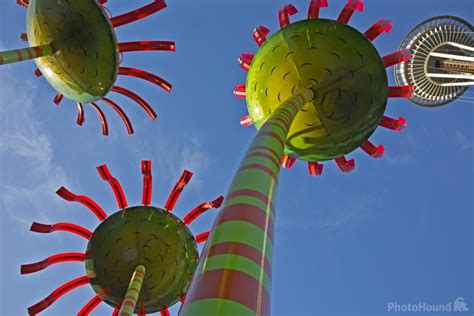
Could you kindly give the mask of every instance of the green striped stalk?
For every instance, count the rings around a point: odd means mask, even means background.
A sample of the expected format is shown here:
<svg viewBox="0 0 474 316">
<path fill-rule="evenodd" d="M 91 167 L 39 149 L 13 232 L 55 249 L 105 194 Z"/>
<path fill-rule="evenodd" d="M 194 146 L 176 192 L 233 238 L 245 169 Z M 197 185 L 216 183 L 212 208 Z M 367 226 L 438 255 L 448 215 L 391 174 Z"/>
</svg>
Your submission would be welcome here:
<svg viewBox="0 0 474 316">
<path fill-rule="evenodd" d="M 314 92 L 310 89 L 303 89 L 283 103 L 273 112 L 258 132 L 241 163 L 228 192 L 224 205 L 216 220 L 201 257 L 187 296 L 180 312 L 181 316 L 207 316 L 218 315 L 241 316 L 270 315 L 271 268 L 275 214 L 273 202 L 277 188 L 277 183 L 284 147 L 289 129 L 297 113 L 303 105 L 314 99 Z"/>
<path fill-rule="evenodd" d="M 120 310 L 118 314 L 120 316 L 133 316 L 136 305 L 140 294 L 141 288 L 143 283 L 146 270 L 145 266 L 139 264 L 135 269 L 125 297 L 121 306 Z"/>
<path fill-rule="evenodd" d="M 45 45 L 37 46 L 7 51 L 0 52 L 0 65 L 5 64 L 13 63 L 25 60 L 28 60 L 44 56 L 53 55 L 54 51 L 50 44 Z"/>
</svg>

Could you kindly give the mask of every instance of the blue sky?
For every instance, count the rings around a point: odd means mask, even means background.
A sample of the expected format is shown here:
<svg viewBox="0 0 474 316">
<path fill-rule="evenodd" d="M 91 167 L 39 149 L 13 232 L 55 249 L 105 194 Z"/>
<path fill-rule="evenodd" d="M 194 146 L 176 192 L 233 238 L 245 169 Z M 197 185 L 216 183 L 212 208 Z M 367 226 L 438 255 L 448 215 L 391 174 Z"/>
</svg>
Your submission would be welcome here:
<svg viewBox="0 0 474 316">
<path fill-rule="evenodd" d="M 255 133 L 253 127 L 241 128 L 238 119 L 246 113 L 244 102 L 233 97 L 233 86 L 245 82 L 245 74 L 235 62 L 240 53 L 257 50 L 251 36 L 252 28 L 262 23 L 274 31 L 278 29 L 278 10 L 286 1 L 169 1 L 167 9 L 136 23 L 120 27 L 116 33 L 120 41 L 147 40 L 175 40 L 177 53 L 159 52 L 127 53 L 122 64 L 151 71 L 169 80 L 174 86 L 171 94 L 138 79 L 118 78 L 118 84 L 137 92 L 153 106 L 159 117 L 152 122 L 137 105 L 118 95 L 109 95 L 126 110 L 135 128 L 135 136 L 128 136 L 119 118 L 101 102 L 109 121 L 110 137 L 101 137 L 99 119 L 91 108 L 86 108 L 86 124 L 82 127 L 75 126 L 76 104 L 66 100 L 58 107 L 52 103 L 55 92 L 44 79 L 34 77 L 35 62 L 30 61 L 2 67 L 0 73 L 0 169 L 1 210 L 0 315 L 26 315 L 26 308 L 42 299 L 58 286 L 85 273 L 81 263 L 63 263 L 31 275 L 19 276 L 19 265 L 38 261 L 56 253 L 85 251 L 86 243 L 81 238 L 64 233 L 40 235 L 28 231 L 32 221 L 51 223 L 63 221 L 74 222 L 93 230 L 99 222 L 86 208 L 60 200 L 54 193 L 62 184 L 75 193 L 90 195 L 110 214 L 116 210 L 114 196 L 108 185 L 100 179 L 95 167 L 104 163 L 121 182 L 130 205 L 139 204 L 141 195 L 140 159 L 153 159 L 153 203 L 161 207 L 184 167 L 196 173 L 174 210 L 181 217 L 199 203 L 225 193 L 242 155 Z M 390 100 L 386 114 L 395 118 L 403 114 L 409 125 L 402 134 L 379 128 L 370 139 L 385 146 L 387 155 L 376 161 L 359 150 L 348 156 L 356 159 L 356 171 L 342 175 L 333 162 L 327 162 L 323 176 L 316 179 L 309 176 L 303 163 L 281 173 L 278 197 L 272 304 L 272 315 L 392 315 L 386 310 L 389 302 L 408 303 L 446 304 L 461 296 L 474 311 L 473 276 L 473 184 L 474 166 L 473 89 L 464 98 L 445 107 L 430 109 L 418 107 L 405 100 Z M 374 42 L 383 56 L 395 51 L 406 33 L 423 19 L 438 15 L 454 15 L 473 21 L 473 6 L 471 0 L 366 0 L 364 12 L 354 14 L 350 24 L 363 31 L 383 16 L 394 23 L 394 29 Z M 12 0 L 2 0 L 0 6 L 0 50 L 23 47 L 18 35 L 25 30 L 25 11 Z M 73 315 L 94 295 L 91 287 L 87 285 L 61 298 L 44 315 Z M 149 1 L 109 0 L 107 6 L 114 15 L 134 9 Z M 192 224 L 193 233 L 200 233 L 212 225 L 215 213 L 210 212 Z M 344 0 L 329 0 L 330 7 L 321 11 L 322 17 L 335 18 L 344 4 Z M 291 1 L 300 11 L 292 20 L 304 18 L 309 0 Z M 112 310 L 104 304 L 95 310 L 95 315 L 107 314 Z M 395 85 L 392 72 L 389 68 L 390 84 Z"/>
</svg>

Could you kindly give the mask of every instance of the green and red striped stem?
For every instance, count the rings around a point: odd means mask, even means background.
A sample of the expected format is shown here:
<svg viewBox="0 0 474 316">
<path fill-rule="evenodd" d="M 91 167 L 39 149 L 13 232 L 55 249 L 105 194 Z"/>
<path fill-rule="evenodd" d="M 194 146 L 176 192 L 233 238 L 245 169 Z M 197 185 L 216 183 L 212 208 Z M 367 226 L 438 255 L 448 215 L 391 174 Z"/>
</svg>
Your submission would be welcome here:
<svg viewBox="0 0 474 316">
<path fill-rule="evenodd" d="M 50 44 L 46 44 L 48 45 L 44 45 L 19 49 L 1 52 L 0 53 L 0 65 L 18 62 L 20 61 L 34 59 L 40 57 L 52 55 L 54 51 Z"/>
<path fill-rule="evenodd" d="M 133 316 L 136 305 L 137 304 L 141 289 L 143 283 L 146 270 L 145 266 L 139 264 L 135 269 L 130 282 L 129 287 L 127 291 L 119 312 L 118 315 L 121 316 Z"/>
<path fill-rule="evenodd" d="M 271 270 L 275 213 L 273 201 L 277 190 L 277 182 L 284 148 L 290 126 L 296 115 L 303 105 L 314 99 L 314 92 L 310 89 L 303 89 L 283 103 L 273 112 L 258 132 L 246 153 L 234 178 L 225 200 L 224 206 L 217 217 L 210 235 L 202 254 L 187 296 L 180 312 L 180 316 L 190 316 L 237 315 L 241 316 L 270 315 Z"/>
</svg>

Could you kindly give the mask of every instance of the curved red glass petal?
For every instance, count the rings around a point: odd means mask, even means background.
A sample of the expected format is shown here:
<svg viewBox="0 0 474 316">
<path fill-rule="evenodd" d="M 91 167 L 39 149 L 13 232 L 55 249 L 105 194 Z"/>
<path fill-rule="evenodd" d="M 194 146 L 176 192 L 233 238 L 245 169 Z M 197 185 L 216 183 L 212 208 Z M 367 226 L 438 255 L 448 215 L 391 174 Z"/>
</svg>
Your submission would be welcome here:
<svg viewBox="0 0 474 316">
<path fill-rule="evenodd" d="M 413 96 L 414 90 L 414 86 L 410 85 L 405 85 L 407 86 L 390 86 L 388 89 L 388 96 L 393 98 L 396 97 L 402 97 L 407 98 Z"/>
<path fill-rule="evenodd" d="M 165 90 L 165 91 L 170 92 L 172 88 L 172 85 L 168 82 L 162 78 L 158 76 L 140 69 L 125 67 L 119 67 L 118 75 L 123 75 L 130 76 L 134 77 L 149 81 L 150 82 L 157 85 Z"/>
<path fill-rule="evenodd" d="M 127 129 L 128 134 L 130 135 L 134 133 L 134 131 L 131 123 L 128 117 L 125 113 L 121 108 L 120 106 L 119 106 L 114 102 L 105 97 L 101 99 L 108 104 L 110 106 L 118 113 L 125 125 Z"/>
<path fill-rule="evenodd" d="M 63 95 L 58 92 L 54 98 L 53 101 L 56 105 L 59 105 L 63 98 Z"/>
<path fill-rule="evenodd" d="M 335 161 L 340 170 L 345 173 L 348 173 L 355 169 L 355 163 L 354 159 L 348 160 L 343 156 L 342 157 L 336 158 Z"/>
<path fill-rule="evenodd" d="M 176 49 L 175 42 L 171 41 L 136 41 L 134 42 L 130 42 L 118 43 L 119 52 L 144 51 L 175 51 Z"/>
<path fill-rule="evenodd" d="M 383 57 L 383 60 L 385 67 L 389 67 L 394 65 L 400 63 L 410 60 L 412 57 L 411 51 L 408 49 L 405 49 L 398 51 Z"/>
<path fill-rule="evenodd" d="M 243 127 L 251 126 L 253 123 L 253 121 L 251 117 L 249 116 L 251 115 L 246 115 L 242 117 L 241 116 L 240 123 Z"/>
<path fill-rule="evenodd" d="M 166 308 L 165 309 L 160 311 L 160 316 L 170 316 L 169 310 Z"/>
<path fill-rule="evenodd" d="M 203 233 L 202 233 L 198 235 L 194 238 L 196 238 L 196 243 L 199 243 L 197 244 L 204 242 L 208 239 L 210 232 L 208 231 Z"/>
<path fill-rule="evenodd" d="M 174 187 L 168 198 L 166 203 L 164 207 L 164 209 L 169 211 L 171 213 L 182 191 L 186 184 L 188 184 L 190 180 L 192 177 L 193 173 L 187 170 L 184 170 L 180 178 Z"/>
<path fill-rule="evenodd" d="M 97 169 L 99 173 L 99 174 L 103 180 L 108 182 L 112 189 L 114 193 L 118 206 L 119 209 L 123 209 L 127 207 L 128 206 L 126 198 L 120 183 L 117 179 L 112 176 L 108 169 L 108 167 L 104 164 L 105 165 L 98 166 Z"/>
<path fill-rule="evenodd" d="M 152 192 L 152 176 L 151 172 L 152 166 L 152 162 L 148 160 L 143 160 L 141 164 L 143 179 L 142 204 L 146 206 L 151 204 Z"/>
<path fill-rule="evenodd" d="M 140 105 L 147 113 L 152 119 L 153 120 L 154 120 L 158 117 L 154 111 L 148 103 L 143 99 L 139 96 L 133 92 L 129 90 L 119 86 L 113 86 L 111 90 L 115 92 L 119 93 L 131 99 Z"/>
<path fill-rule="evenodd" d="M 328 3 L 327 0 L 311 0 L 308 12 L 308 19 L 315 19 L 319 17 L 319 12 L 321 7 L 328 7 Z"/>
<path fill-rule="evenodd" d="M 183 219 L 183 220 L 187 225 L 191 224 L 194 220 L 208 210 L 212 208 L 219 208 L 223 202 L 224 198 L 225 197 L 221 196 L 216 199 L 210 202 L 205 202 L 201 204 L 189 212 Z"/>
<path fill-rule="evenodd" d="M 380 120 L 379 126 L 380 126 L 393 130 L 398 131 L 402 131 L 404 127 L 406 127 L 407 122 L 405 118 L 401 116 L 397 119 L 395 119 L 385 116 L 383 116 L 381 122 Z"/>
<path fill-rule="evenodd" d="M 85 121 L 84 111 L 83 104 L 79 102 L 77 102 L 77 109 L 78 113 L 77 115 L 77 119 L 76 121 L 78 125 L 82 126 Z"/>
<path fill-rule="evenodd" d="M 98 115 L 101 122 L 102 130 L 102 134 L 106 136 L 108 135 L 108 126 L 107 121 L 105 115 L 101 109 L 94 103 L 91 103 L 91 105 L 96 111 Z"/>
<path fill-rule="evenodd" d="M 371 42 L 383 32 L 389 32 L 392 28 L 392 23 L 388 20 L 384 18 L 380 20 L 367 30 L 364 34 Z"/>
<path fill-rule="evenodd" d="M 283 154 L 281 164 L 283 168 L 290 169 L 292 168 L 296 161 L 296 159 L 285 154 Z"/>
<path fill-rule="evenodd" d="M 244 53 L 242 53 L 238 59 L 238 62 L 241 67 L 242 68 L 247 71 L 249 70 L 251 64 L 254 57 L 254 54 Z"/>
<path fill-rule="evenodd" d="M 365 142 L 360 145 L 360 148 L 366 152 L 368 154 L 374 158 L 380 158 L 384 154 L 385 150 L 383 145 L 376 146 L 372 144 L 369 140 L 366 140 Z"/>
<path fill-rule="evenodd" d="M 253 32 L 253 37 L 256 43 L 260 46 L 265 42 L 268 34 L 269 34 L 270 30 L 264 26 L 260 25 L 261 26 L 256 27 Z"/>
<path fill-rule="evenodd" d="M 308 162 L 308 170 L 310 174 L 314 176 L 318 176 L 322 174 L 323 169 L 324 165 L 317 162 Z"/>
<path fill-rule="evenodd" d="M 16 3 L 21 6 L 25 8 L 28 8 L 29 4 L 29 1 L 27 0 L 16 0 Z"/>
<path fill-rule="evenodd" d="M 51 256 L 41 261 L 34 263 L 21 265 L 21 269 L 20 270 L 21 274 L 27 274 L 43 270 L 44 269 L 51 265 L 63 262 L 83 262 L 85 259 L 85 253 L 62 253 L 55 255 Z"/>
<path fill-rule="evenodd" d="M 235 86 L 234 90 L 234 94 L 237 98 L 244 99 L 246 98 L 246 86 L 245 84 L 241 84 L 236 86 Z"/>
<path fill-rule="evenodd" d="M 70 223 L 62 222 L 51 225 L 44 224 L 33 222 L 30 231 L 41 233 L 50 233 L 56 231 L 64 231 L 72 233 L 82 237 L 89 240 L 93 233 L 81 226 Z"/>
<path fill-rule="evenodd" d="M 115 17 L 111 18 L 111 23 L 113 27 L 117 27 L 143 18 L 163 9 L 166 8 L 166 4 L 164 0 L 155 0 L 155 1 L 138 9 L 129 12 Z"/>
<path fill-rule="evenodd" d="M 355 11 L 363 11 L 364 7 L 362 0 L 348 0 L 346 4 L 337 19 L 337 21 L 343 23 L 347 24 Z"/>
<path fill-rule="evenodd" d="M 35 315 L 41 312 L 54 303 L 58 299 L 65 294 L 78 287 L 89 283 L 89 278 L 86 276 L 82 276 L 71 281 L 59 287 L 55 290 L 47 297 L 41 301 L 27 308 L 30 315 Z"/>
<path fill-rule="evenodd" d="M 77 314 L 77 316 L 88 316 L 102 301 L 101 297 L 105 296 L 111 290 L 107 289 L 103 289 L 100 293 L 96 295 L 88 302 L 87 302 Z"/>
<path fill-rule="evenodd" d="M 82 195 L 78 195 L 74 194 L 64 187 L 62 185 L 56 192 L 56 194 L 67 201 L 72 202 L 78 202 L 85 206 L 101 221 L 103 221 L 107 216 L 106 214 L 98 204 L 90 198 L 86 196 Z"/>
<path fill-rule="evenodd" d="M 118 314 L 123 302 L 122 300 L 114 309 L 114 310 L 111 315 L 112 316 L 117 316 L 120 314 Z"/>
<path fill-rule="evenodd" d="M 283 28 L 291 23 L 289 17 L 297 13 L 298 12 L 297 10 L 293 5 L 289 4 L 282 7 L 279 11 L 279 19 L 280 27 Z"/>
</svg>

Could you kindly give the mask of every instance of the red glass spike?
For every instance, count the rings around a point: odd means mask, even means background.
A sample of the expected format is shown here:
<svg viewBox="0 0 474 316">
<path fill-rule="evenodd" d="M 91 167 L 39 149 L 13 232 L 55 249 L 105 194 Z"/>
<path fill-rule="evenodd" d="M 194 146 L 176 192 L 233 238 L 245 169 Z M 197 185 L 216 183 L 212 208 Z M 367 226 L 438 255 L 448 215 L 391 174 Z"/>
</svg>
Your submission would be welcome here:
<svg viewBox="0 0 474 316">
<path fill-rule="evenodd" d="M 383 155 L 385 150 L 383 145 L 376 146 L 372 144 L 369 140 L 366 140 L 365 142 L 360 145 L 360 148 L 366 152 L 368 154 L 374 158 L 379 158 Z"/>
<path fill-rule="evenodd" d="M 388 96 L 393 98 L 394 97 L 401 97 L 408 98 L 413 96 L 414 90 L 414 86 L 410 85 L 405 85 L 407 86 L 391 86 L 389 87 Z"/>
<path fill-rule="evenodd" d="M 164 207 L 164 209 L 169 211 L 171 213 L 183 189 L 189 182 L 192 177 L 193 173 L 187 170 L 184 170 L 180 178 L 174 187 L 168 198 L 166 203 Z"/>
<path fill-rule="evenodd" d="M 209 231 L 202 233 L 198 235 L 194 238 L 196 238 L 196 243 L 199 243 L 197 244 L 207 241 L 208 238 L 210 233 Z"/>
<path fill-rule="evenodd" d="M 256 43 L 260 46 L 265 42 L 268 34 L 269 34 L 270 30 L 264 26 L 260 25 L 261 26 L 256 27 L 253 32 L 253 37 Z"/>
<path fill-rule="evenodd" d="M 79 102 L 77 102 L 77 111 L 78 111 L 76 123 L 81 126 L 82 126 L 85 121 L 84 111 L 83 106 L 83 104 Z"/>
<path fill-rule="evenodd" d="M 20 35 L 20 39 L 23 41 L 28 41 L 27 33 L 21 33 Z"/>
<path fill-rule="evenodd" d="M 111 18 L 111 23 L 113 27 L 117 27 L 143 18 L 163 9 L 167 6 L 164 0 L 153 0 L 155 1 L 140 8 L 118 16 Z"/>
<path fill-rule="evenodd" d="M 137 314 L 137 316 L 145 316 L 146 314 L 146 310 L 143 302 L 139 302 L 141 303 L 140 308 L 140 309 Z"/>
<path fill-rule="evenodd" d="M 243 127 L 245 127 L 249 126 L 253 124 L 253 121 L 251 117 L 249 116 L 251 115 L 246 115 L 242 117 L 241 116 L 240 123 Z"/>
<path fill-rule="evenodd" d="M 399 51 L 398 51 L 383 57 L 383 60 L 385 67 L 389 67 L 399 63 L 401 63 L 409 60 L 412 59 L 412 55 L 410 50 L 408 49 L 404 49 Z"/>
<path fill-rule="evenodd" d="M 346 4 L 337 19 L 337 21 L 343 23 L 347 24 L 355 11 L 363 11 L 364 7 L 362 0 L 348 0 Z"/>
<path fill-rule="evenodd" d="M 34 72 L 35 76 L 39 78 L 40 76 L 41 78 L 42 74 L 40 70 L 36 68 Z"/>
<path fill-rule="evenodd" d="M 238 59 L 239 66 L 240 65 L 244 70 L 248 71 L 252 62 L 254 56 L 253 54 L 243 53 L 243 55 L 242 53 Z"/>
<path fill-rule="evenodd" d="M 21 6 L 27 8 L 28 8 L 29 4 L 29 0 L 16 0 L 16 3 Z"/>
<path fill-rule="evenodd" d="M 293 5 L 289 4 L 282 7 L 279 11 L 279 19 L 280 27 L 283 28 L 291 23 L 289 17 L 297 13 L 298 12 L 297 10 Z"/>
<path fill-rule="evenodd" d="M 125 125 L 127 129 L 128 134 L 130 135 L 134 133 L 134 131 L 131 123 L 129 119 L 123 110 L 114 102 L 105 97 L 101 99 L 108 104 L 110 106 L 118 113 Z"/>
<path fill-rule="evenodd" d="M 319 12 L 321 7 L 328 7 L 328 3 L 327 0 L 311 0 L 308 12 L 308 19 L 315 19 L 319 17 Z"/>
<path fill-rule="evenodd" d="M 118 43 L 119 52 L 144 51 L 175 51 L 175 42 L 171 41 L 138 41 L 134 42 L 130 42 Z"/>
<path fill-rule="evenodd" d="M 50 233 L 56 231 L 64 231 L 72 233 L 82 237 L 89 240 L 93 233 L 81 226 L 70 223 L 61 222 L 51 225 L 44 224 L 33 222 L 30 231 L 41 233 Z"/>
<path fill-rule="evenodd" d="M 108 0 L 99 0 L 98 2 L 101 4 L 105 4 Z"/>
<path fill-rule="evenodd" d="M 320 164 L 317 162 L 308 162 L 308 170 L 310 174 L 314 176 L 318 176 L 322 174 L 323 169 L 324 165 Z"/>
<path fill-rule="evenodd" d="M 351 172 L 355 167 L 355 163 L 354 159 L 348 160 L 344 157 L 346 156 L 341 156 L 343 157 L 336 158 L 335 161 L 339 168 L 342 172 L 347 173 Z"/>
<path fill-rule="evenodd" d="M 105 165 L 98 166 L 97 169 L 99 174 L 102 179 L 103 180 L 108 182 L 112 189 L 114 193 L 118 206 L 119 209 L 123 209 L 127 207 L 128 206 L 126 198 L 120 183 L 117 179 L 113 177 L 108 169 L 108 167 L 104 164 Z"/>
<path fill-rule="evenodd" d="M 152 162 L 149 160 L 142 160 L 141 164 L 143 179 L 142 204 L 146 206 L 151 204 L 152 192 L 152 173 L 151 175 Z"/>
<path fill-rule="evenodd" d="M 104 289 L 96 295 L 88 302 L 87 302 L 77 314 L 77 316 L 89 316 L 90 313 L 102 302 L 102 298 L 100 297 L 104 297 L 111 290 L 107 289 Z M 104 1 L 106 0 L 101 0 Z"/>
<path fill-rule="evenodd" d="M 118 314 L 123 302 L 123 299 L 114 309 L 114 310 L 111 315 L 112 316 L 117 316 L 120 314 Z"/>
<path fill-rule="evenodd" d="M 179 301 L 181 302 L 179 303 L 184 303 L 185 299 L 186 299 L 186 295 L 182 294 L 184 295 L 181 295 Z"/>
<path fill-rule="evenodd" d="M 221 196 L 219 197 L 213 201 L 209 202 L 205 202 L 201 204 L 188 213 L 183 219 L 184 222 L 188 225 L 189 225 L 197 218 L 201 215 L 208 210 L 212 208 L 219 208 L 223 202 L 224 198 L 225 197 Z"/>
<path fill-rule="evenodd" d="M 245 84 L 241 84 L 236 86 L 235 86 L 234 90 L 234 94 L 237 98 L 244 99 L 246 98 L 246 86 Z"/>
<path fill-rule="evenodd" d="M 283 168 L 290 169 L 292 168 L 296 161 L 296 159 L 285 154 L 283 154 L 281 164 Z"/>
<path fill-rule="evenodd" d="M 61 254 L 53 255 L 41 261 L 34 263 L 21 265 L 21 274 L 27 274 L 43 270 L 44 269 L 51 265 L 63 262 L 83 262 L 85 259 L 85 253 L 63 253 Z"/>
<path fill-rule="evenodd" d="M 131 99 L 140 105 L 146 112 L 151 118 L 153 120 L 157 119 L 157 115 L 155 112 L 147 102 L 139 96 L 133 92 L 129 90 L 122 87 L 117 86 L 113 86 L 111 90 L 115 92 L 119 93 Z"/>
<path fill-rule="evenodd" d="M 96 111 L 100 119 L 102 128 L 102 134 L 105 136 L 109 135 L 108 134 L 108 126 L 107 121 L 105 115 L 101 109 L 94 103 L 91 103 L 91 105 Z"/>
<path fill-rule="evenodd" d="M 58 92 L 54 98 L 53 101 L 56 105 L 59 105 L 63 98 L 63 95 Z"/>
<path fill-rule="evenodd" d="M 379 125 L 386 128 L 397 131 L 401 131 L 403 130 L 407 123 L 405 118 L 401 116 L 397 119 L 395 119 L 385 116 L 383 116 L 381 121 L 380 121 Z"/>
<path fill-rule="evenodd" d="M 160 311 L 160 316 L 170 316 L 170 314 L 168 308 L 166 308 Z"/>
<path fill-rule="evenodd" d="M 31 315 L 35 315 L 41 312 L 54 303 L 58 299 L 65 294 L 80 286 L 84 285 L 89 283 L 89 278 L 86 276 L 82 276 L 66 283 L 55 290 L 47 297 L 41 301 L 32 306 L 28 307 L 28 313 Z"/>
<path fill-rule="evenodd" d="M 143 70 L 133 68 L 123 67 L 119 67 L 118 75 L 122 75 L 131 76 L 145 80 L 157 85 L 162 88 L 167 92 L 170 92 L 172 88 L 172 85 L 168 82 L 162 78 L 158 76 Z"/>
<path fill-rule="evenodd" d="M 60 187 L 56 192 L 56 194 L 67 201 L 72 202 L 78 202 L 85 206 L 101 221 L 103 221 L 107 216 L 106 214 L 98 204 L 90 198 L 86 196 L 82 195 L 76 195 L 74 194 L 64 187 Z"/>
<path fill-rule="evenodd" d="M 388 20 L 384 18 L 380 20 L 367 30 L 364 34 L 366 38 L 372 41 L 376 38 L 383 32 L 389 32 L 392 28 L 392 23 Z"/>
</svg>

